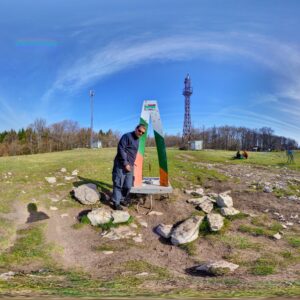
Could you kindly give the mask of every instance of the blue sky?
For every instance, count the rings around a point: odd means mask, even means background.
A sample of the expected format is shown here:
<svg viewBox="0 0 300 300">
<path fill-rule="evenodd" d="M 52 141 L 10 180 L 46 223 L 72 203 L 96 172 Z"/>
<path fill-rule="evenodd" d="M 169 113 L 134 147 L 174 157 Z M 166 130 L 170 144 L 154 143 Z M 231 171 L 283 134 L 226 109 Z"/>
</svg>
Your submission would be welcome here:
<svg viewBox="0 0 300 300">
<path fill-rule="evenodd" d="M 252 128 L 267 126 L 273 128 L 276 134 L 291 137 L 300 142 L 300 38 L 298 31 L 300 24 L 300 1 L 252 0 L 248 1 L 156 0 L 79 0 L 0 0 L 0 130 L 17 129 L 27 126 L 37 118 L 45 118 L 48 124 L 66 119 L 78 121 L 81 126 L 88 127 L 90 123 L 89 89 L 95 90 L 95 105 L 94 126 L 95 130 L 111 128 L 123 132 L 131 130 L 138 122 L 143 100 L 154 99 L 158 101 L 165 133 L 182 133 L 184 109 L 183 84 L 186 73 L 190 74 L 194 91 L 191 99 L 192 123 L 195 127 L 227 125 L 244 126 Z"/>
</svg>

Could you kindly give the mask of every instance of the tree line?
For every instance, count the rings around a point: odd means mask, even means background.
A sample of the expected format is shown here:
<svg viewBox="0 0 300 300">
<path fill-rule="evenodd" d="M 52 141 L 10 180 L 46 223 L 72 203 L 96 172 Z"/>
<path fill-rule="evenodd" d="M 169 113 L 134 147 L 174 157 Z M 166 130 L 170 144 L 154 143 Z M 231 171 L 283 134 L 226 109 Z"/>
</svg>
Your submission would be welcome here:
<svg viewBox="0 0 300 300">
<path fill-rule="evenodd" d="M 47 126 L 45 119 L 37 119 L 25 129 L 23 128 L 17 131 L 13 130 L 0 132 L 0 156 L 31 154 L 51 152 L 75 149 L 76 148 L 86 148 L 90 146 L 90 138 L 91 132 L 90 128 L 81 128 L 77 122 L 69 120 L 66 120 Z M 109 130 L 105 132 L 101 130 L 98 132 L 93 132 L 93 141 L 101 140 L 103 147 L 116 147 L 120 137 L 120 133 Z"/>
<path fill-rule="evenodd" d="M 77 122 L 69 120 L 58 122 L 47 126 L 45 119 L 37 119 L 25 129 L 23 128 L 17 131 L 13 130 L 0 132 L 0 156 L 30 154 L 69 150 L 77 148 L 86 148 L 90 146 L 90 137 L 91 133 L 90 128 L 81 128 Z M 269 127 L 265 127 L 258 129 L 250 129 L 245 127 L 223 126 L 218 127 L 214 126 L 210 128 L 193 128 L 191 140 L 202 140 L 205 149 L 211 149 L 236 150 L 240 149 L 264 151 L 283 150 L 290 148 L 296 149 L 299 146 L 295 140 L 285 137 L 275 135 L 273 130 Z M 93 141 L 100 140 L 103 147 L 116 147 L 122 133 L 111 130 L 105 131 L 93 132 Z M 182 139 L 180 134 L 174 135 L 165 134 L 165 142 L 167 147 L 182 147 Z M 147 138 L 147 146 L 155 146 L 155 141 L 153 137 Z"/>
</svg>

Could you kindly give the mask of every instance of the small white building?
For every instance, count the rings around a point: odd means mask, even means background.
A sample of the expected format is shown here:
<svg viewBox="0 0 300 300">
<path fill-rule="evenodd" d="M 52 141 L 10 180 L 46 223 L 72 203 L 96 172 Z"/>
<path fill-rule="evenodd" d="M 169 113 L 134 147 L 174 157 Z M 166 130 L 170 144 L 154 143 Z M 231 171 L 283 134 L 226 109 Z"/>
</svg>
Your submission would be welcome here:
<svg viewBox="0 0 300 300">
<path fill-rule="evenodd" d="M 195 141 L 191 141 L 190 144 L 190 150 L 202 150 L 203 148 L 203 142 L 202 140 L 199 140 Z"/>
<path fill-rule="evenodd" d="M 102 148 L 102 142 L 99 140 L 92 143 L 92 148 Z"/>
</svg>

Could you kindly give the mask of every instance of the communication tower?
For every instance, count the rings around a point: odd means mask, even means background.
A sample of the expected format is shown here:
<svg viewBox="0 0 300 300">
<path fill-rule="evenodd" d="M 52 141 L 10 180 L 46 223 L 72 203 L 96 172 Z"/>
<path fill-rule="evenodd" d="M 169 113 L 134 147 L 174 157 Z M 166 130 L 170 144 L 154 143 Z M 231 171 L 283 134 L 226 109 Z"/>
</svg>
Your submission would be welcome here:
<svg viewBox="0 0 300 300">
<path fill-rule="evenodd" d="M 184 86 L 183 94 L 185 98 L 185 111 L 183 129 L 183 134 L 182 138 L 184 142 L 189 142 L 191 139 L 191 135 L 192 131 L 191 124 L 190 104 L 190 96 L 192 95 L 193 91 L 192 87 L 191 86 L 191 80 L 189 75 L 188 73 L 184 81 L 185 88 Z"/>
</svg>

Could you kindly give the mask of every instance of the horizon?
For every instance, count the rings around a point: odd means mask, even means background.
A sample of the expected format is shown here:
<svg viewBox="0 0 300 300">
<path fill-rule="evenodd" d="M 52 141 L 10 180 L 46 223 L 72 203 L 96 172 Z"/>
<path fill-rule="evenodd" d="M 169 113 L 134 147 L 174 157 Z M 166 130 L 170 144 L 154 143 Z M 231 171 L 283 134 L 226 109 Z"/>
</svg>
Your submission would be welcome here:
<svg viewBox="0 0 300 300">
<path fill-rule="evenodd" d="M 297 13 L 300 7 L 299 1 L 213 1 L 187 1 L 184 5 L 181 1 L 163 2 L 115 0 L 105 3 L 93 0 L 88 3 L 79 0 L 62 2 L 46 0 L 42 3 L 36 0 L 14 1 L 3 0 L 0 4 L 1 27 L 0 36 L 3 44 L 0 50 L 0 61 L 2 68 L 0 80 L 0 131 L 25 128 L 37 118 L 46 119 L 47 125 L 64 120 L 78 121 L 80 127 L 90 128 L 90 105 L 89 90 L 94 90 L 94 131 L 111 129 L 124 132 L 132 130 L 138 122 L 143 101 L 147 99 L 157 100 L 162 120 L 164 133 L 172 135 L 182 134 L 184 111 L 184 97 L 182 93 L 185 77 L 189 72 L 193 89 L 191 100 L 191 120 L 194 128 L 228 126 L 254 128 L 271 127 L 276 135 L 294 139 L 300 144 L 299 108 L 300 94 L 300 45 L 297 31 L 300 21 Z"/>
</svg>

